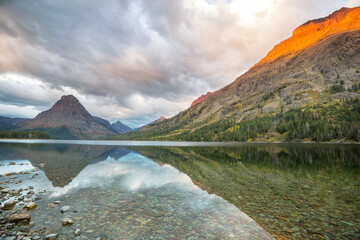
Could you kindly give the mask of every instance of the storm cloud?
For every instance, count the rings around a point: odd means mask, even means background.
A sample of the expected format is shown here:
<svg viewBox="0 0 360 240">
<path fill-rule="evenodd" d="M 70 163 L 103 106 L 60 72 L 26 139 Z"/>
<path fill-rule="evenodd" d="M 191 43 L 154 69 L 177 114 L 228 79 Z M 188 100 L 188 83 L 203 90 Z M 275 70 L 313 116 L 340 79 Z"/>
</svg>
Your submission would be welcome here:
<svg viewBox="0 0 360 240">
<path fill-rule="evenodd" d="M 39 112 L 48 108 L 64 94 L 74 94 L 92 114 L 114 121 L 120 119 L 134 128 L 149 122 L 162 115 L 170 117 L 187 108 L 196 97 L 207 92 L 216 90 L 230 83 L 262 58 L 273 46 L 291 35 L 293 29 L 308 20 L 325 16 L 342 7 L 358 5 L 357 1 L 329 0 L 256 0 L 252 1 L 238 0 L 228 1 L 182 0 L 113 0 L 95 1 L 75 0 L 71 1 L 49 0 L 22 1 L 12 0 L 0 0 L 0 115 L 28 117 L 33 117 Z"/>
</svg>

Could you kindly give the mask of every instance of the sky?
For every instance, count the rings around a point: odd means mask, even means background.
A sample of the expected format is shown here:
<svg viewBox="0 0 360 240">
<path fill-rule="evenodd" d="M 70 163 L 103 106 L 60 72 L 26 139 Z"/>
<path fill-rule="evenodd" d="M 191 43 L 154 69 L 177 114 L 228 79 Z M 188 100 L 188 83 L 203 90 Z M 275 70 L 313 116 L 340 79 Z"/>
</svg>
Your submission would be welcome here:
<svg viewBox="0 0 360 240">
<path fill-rule="evenodd" d="M 360 6 L 360 0 L 182 0 L 105 0 L 99 1 L 77 0 L 66 1 L 58 0 L 0 0 L 0 116 L 33 118 L 40 112 L 48 109 L 63 95 L 71 94 L 78 98 L 90 113 L 113 122 L 119 120 L 131 127 L 138 127 L 148 123 L 162 116 L 171 117 L 188 108 L 193 100 L 209 91 L 215 91 L 230 83 L 264 57 L 276 44 L 289 37 L 295 28 L 309 20 L 326 16 L 342 7 Z"/>
</svg>

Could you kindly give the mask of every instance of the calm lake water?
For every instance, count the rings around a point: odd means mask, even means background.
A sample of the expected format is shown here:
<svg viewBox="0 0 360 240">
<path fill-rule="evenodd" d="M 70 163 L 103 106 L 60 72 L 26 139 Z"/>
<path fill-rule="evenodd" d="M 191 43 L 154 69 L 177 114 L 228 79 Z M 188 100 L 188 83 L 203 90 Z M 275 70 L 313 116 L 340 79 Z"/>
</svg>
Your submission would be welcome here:
<svg viewBox="0 0 360 240">
<path fill-rule="evenodd" d="M 31 212 L 32 220 L 35 224 L 30 230 L 39 231 L 39 235 L 45 231 L 58 233 L 59 239 L 73 239 L 75 229 L 81 229 L 81 234 L 77 239 L 93 239 L 99 237 L 107 239 L 269 239 L 274 238 L 309 239 L 360 239 L 360 177 L 359 173 L 360 157 L 360 145 L 298 144 L 257 144 L 191 143 L 121 142 L 95 141 L 40 141 L 23 143 L 13 143 L 0 142 L 0 186 L 13 190 L 25 189 L 19 195 L 13 194 L 2 195 L 2 201 L 11 198 L 17 199 L 22 195 L 36 201 L 38 206 Z M 70 217 L 75 223 L 71 226 L 62 226 L 61 222 L 64 217 Z M 71 208 L 61 215 L 60 208 L 67 205 Z M 21 212 L 21 200 L 14 208 Z M 33 187 L 33 195 L 28 194 L 29 185 Z"/>
</svg>

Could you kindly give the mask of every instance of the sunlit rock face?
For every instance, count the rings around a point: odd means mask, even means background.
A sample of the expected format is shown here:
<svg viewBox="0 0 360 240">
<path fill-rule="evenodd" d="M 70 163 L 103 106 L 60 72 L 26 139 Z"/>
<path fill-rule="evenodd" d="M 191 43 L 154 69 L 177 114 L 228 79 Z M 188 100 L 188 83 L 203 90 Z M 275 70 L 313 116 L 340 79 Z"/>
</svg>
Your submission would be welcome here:
<svg viewBox="0 0 360 240">
<path fill-rule="evenodd" d="M 308 47 L 312 45 L 322 39 L 328 36 L 346 31 L 358 29 L 360 28 L 360 7 L 355 8 L 343 8 L 324 18 L 317 19 L 309 21 L 295 29 L 292 36 L 288 39 L 275 46 L 260 62 L 261 63 L 268 62 L 273 60 L 285 54 L 298 51 Z"/>
<path fill-rule="evenodd" d="M 201 96 L 196 99 L 192 102 L 191 107 L 203 101 L 209 97 L 211 96 L 212 92 L 207 92 L 207 94 Z"/>
</svg>

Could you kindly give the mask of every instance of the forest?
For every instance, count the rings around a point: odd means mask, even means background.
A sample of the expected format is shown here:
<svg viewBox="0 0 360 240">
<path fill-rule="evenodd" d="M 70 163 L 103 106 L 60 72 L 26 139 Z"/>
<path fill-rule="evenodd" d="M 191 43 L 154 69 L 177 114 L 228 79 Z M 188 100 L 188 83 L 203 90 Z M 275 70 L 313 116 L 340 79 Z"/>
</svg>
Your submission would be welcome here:
<svg viewBox="0 0 360 240">
<path fill-rule="evenodd" d="M 230 118 L 219 121 L 194 130 L 185 129 L 169 128 L 160 129 L 156 128 L 145 131 L 139 131 L 115 137 L 118 139 L 135 140 L 168 140 L 191 141 L 264 141 L 268 142 L 279 141 L 285 142 L 300 141 L 329 142 L 328 141 L 340 140 L 359 141 L 360 129 L 360 100 L 357 98 L 344 100 L 331 105 L 317 104 L 300 108 L 296 108 L 274 114 L 269 114 L 265 116 L 259 116 L 245 119 L 240 122 L 236 122 L 235 118 Z"/>
<path fill-rule="evenodd" d="M 29 132 L 21 131 L 0 131 L 0 138 L 5 139 L 44 139 L 50 139 L 50 137 L 47 133 L 36 131 Z"/>
</svg>

